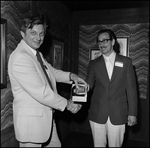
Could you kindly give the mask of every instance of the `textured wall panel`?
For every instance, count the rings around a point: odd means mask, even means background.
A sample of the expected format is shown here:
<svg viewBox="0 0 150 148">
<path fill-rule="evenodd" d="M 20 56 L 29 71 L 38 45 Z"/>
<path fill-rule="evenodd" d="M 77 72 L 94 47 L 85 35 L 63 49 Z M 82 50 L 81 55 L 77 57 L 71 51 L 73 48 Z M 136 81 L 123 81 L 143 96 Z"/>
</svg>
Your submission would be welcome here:
<svg viewBox="0 0 150 148">
<path fill-rule="evenodd" d="M 90 52 L 89 52 L 91 48 L 98 48 L 96 44 L 96 40 L 97 32 L 100 30 L 108 28 L 109 29 L 113 30 L 117 36 L 122 36 L 129 37 L 129 56 L 132 60 L 132 62 L 135 68 L 137 78 L 139 94 L 139 98 L 144 99 L 146 99 L 147 93 L 147 85 L 148 79 L 147 81 L 148 76 L 149 52 L 148 33 L 149 29 L 149 24 L 147 23 L 140 23 L 136 24 L 113 24 L 93 25 L 81 25 L 79 29 L 79 64 L 78 71 L 80 76 L 86 79 L 87 69 L 89 61 Z"/>
</svg>

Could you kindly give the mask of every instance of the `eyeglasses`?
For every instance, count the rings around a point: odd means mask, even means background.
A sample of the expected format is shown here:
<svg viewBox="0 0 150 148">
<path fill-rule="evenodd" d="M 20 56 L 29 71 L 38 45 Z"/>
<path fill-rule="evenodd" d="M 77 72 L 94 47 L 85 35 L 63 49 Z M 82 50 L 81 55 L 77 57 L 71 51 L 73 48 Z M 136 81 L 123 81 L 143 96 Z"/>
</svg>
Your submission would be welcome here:
<svg viewBox="0 0 150 148">
<path fill-rule="evenodd" d="M 112 40 L 110 39 L 105 39 L 101 41 L 96 42 L 99 44 L 103 44 L 101 43 L 106 44 L 107 44 L 109 40 Z"/>
</svg>

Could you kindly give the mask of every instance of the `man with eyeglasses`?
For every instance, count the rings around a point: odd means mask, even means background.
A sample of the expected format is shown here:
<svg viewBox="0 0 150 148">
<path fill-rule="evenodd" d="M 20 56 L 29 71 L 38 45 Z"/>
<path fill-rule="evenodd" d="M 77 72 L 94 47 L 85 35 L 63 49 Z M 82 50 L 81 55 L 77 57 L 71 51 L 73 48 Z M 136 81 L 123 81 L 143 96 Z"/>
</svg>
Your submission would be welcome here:
<svg viewBox="0 0 150 148">
<path fill-rule="evenodd" d="M 88 116 L 92 132 L 94 144 L 94 147 L 106 147 L 108 139 L 108 147 L 121 147 L 123 142 L 125 130 L 125 125 L 134 126 L 137 122 L 137 99 L 136 80 L 134 70 L 132 64 L 132 60 L 128 57 L 119 54 L 119 45 L 117 41 L 116 36 L 110 29 L 106 29 L 98 32 L 97 41 L 100 50 L 102 55 L 94 60 L 90 61 L 88 66 L 86 82 L 90 85 L 90 91 L 92 92 L 91 97 L 91 103 Z"/>
</svg>

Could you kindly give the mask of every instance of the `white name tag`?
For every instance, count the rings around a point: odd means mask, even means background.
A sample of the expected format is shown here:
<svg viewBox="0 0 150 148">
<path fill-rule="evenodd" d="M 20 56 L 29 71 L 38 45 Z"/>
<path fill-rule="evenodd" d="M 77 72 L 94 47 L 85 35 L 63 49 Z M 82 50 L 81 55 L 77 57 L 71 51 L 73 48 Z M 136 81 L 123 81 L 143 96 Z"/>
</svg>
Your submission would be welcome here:
<svg viewBox="0 0 150 148">
<path fill-rule="evenodd" d="M 115 66 L 122 67 L 123 67 L 123 63 L 121 62 L 115 62 Z"/>
</svg>

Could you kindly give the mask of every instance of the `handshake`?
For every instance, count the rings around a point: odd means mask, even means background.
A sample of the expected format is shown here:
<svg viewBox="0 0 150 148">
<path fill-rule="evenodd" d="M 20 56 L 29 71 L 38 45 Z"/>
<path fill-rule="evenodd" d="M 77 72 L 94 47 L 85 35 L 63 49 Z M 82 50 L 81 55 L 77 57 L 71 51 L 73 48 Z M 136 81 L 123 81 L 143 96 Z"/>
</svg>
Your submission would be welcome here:
<svg viewBox="0 0 150 148">
<path fill-rule="evenodd" d="M 73 101 L 69 100 L 67 102 L 67 107 L 66 105 L 67 110 L 68 110 L 73 113 L 76 113 L 81 109 L 82 105 L 80 104 L 74 103 Z"/>
</svg>

